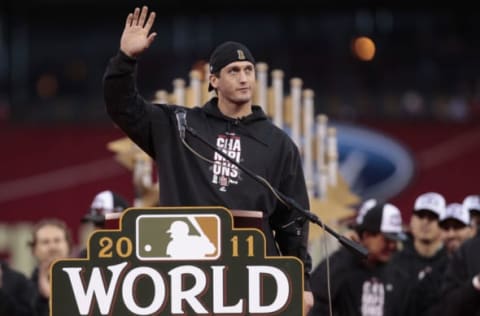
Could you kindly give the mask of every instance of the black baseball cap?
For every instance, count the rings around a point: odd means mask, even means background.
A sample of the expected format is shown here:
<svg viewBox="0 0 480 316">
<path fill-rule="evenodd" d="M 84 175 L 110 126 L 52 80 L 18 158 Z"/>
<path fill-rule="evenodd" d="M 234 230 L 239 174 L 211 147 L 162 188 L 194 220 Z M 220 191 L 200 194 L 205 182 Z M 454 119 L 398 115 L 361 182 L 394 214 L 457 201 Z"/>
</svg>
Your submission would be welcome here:
<svg viewBox="0 0 480 316">
<path fill-rule="evenodd" d="M 405 240 L 406 236 L 403 231 L 401 214 L 398 208 L 392 204 L 388 203 L 383 204 L 377 204 L 366 211 L 366 213 L 356 227 L 358 231 L 366 231 L 374 233 L 381 233 L 390 239 L 400 241 Z"/>
<path fill-rule="evenodd" d="M 213 52 L 210 57 L 209 63 L 210 67 L 210 73 L 213 74 L 218 73 L 222 68 L 231 63 L 237 61 L 248 61 L 255 65 L 255 60 L 252 55 L 248 48 L 244 45 L 238 42 L 231 41 L 227 41 L 217 46 Z M 214 89 L 209 83 L 208 92 Z"/>
</svg>

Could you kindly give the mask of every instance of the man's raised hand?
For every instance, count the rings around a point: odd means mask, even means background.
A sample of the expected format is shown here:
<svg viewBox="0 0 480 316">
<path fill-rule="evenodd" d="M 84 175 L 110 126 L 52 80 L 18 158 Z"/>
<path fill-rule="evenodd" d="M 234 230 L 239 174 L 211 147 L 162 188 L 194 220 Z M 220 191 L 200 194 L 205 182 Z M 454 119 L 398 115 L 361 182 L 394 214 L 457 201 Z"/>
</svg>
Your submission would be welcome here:
<svg viewBox="0 0 480 316">
<path fill-rule="evenodd" d="M 120 50 L 130 57 L 135 58 L 148 48 L 154 40 L 157 34 L 156 32 L 149 34 L 155 19 L 156 14 L 153 11 L 148 14 L 148 6 L 143 6 L 141 10 L 137 7 L 134 11 L 127 16 L 125 27 L 121 37 L 120 46 Z"/>
</svg>

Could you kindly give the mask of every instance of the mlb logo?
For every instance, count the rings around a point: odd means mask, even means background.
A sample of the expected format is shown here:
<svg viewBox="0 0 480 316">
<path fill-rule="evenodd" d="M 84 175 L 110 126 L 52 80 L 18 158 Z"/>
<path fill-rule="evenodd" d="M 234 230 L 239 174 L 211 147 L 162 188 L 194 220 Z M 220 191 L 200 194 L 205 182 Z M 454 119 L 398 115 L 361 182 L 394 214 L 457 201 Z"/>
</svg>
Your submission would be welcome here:
<svg viewBox="0 0 480 316">
<path fill-rule="evenodd" d="M 177 214 L 143 215 L 136 218 L 136 254 L 138 259 L 143 260 L 171 261 L 186 260 L 215 260 L 219 258 L 221 254 L 221 233 L 220 218 L 214 214 Z"/>
</svg>

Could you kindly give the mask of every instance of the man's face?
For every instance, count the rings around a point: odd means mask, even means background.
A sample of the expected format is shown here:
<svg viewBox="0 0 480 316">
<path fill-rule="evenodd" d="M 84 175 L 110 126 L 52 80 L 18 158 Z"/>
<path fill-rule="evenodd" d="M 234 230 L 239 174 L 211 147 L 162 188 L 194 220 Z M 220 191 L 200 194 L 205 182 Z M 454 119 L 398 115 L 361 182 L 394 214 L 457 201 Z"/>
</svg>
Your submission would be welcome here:
<svg viewBox="0 0 480 316">
<path fill-rule="evenodd" d="M 449 253 L 453 253 L 457 249 L 458 249 L 463 242 L 473 236 L 473 231 L 471 226 L 468 226 L 454 219 L 448 219 L 441 222 L 442 239 Z"/>
<path fill-rule="evenodd" d="M 219 76 L 212 75 L 210 79 L 213 87 L 216 87 L 219 98 L 223 98 L 235 104 L 243 104 L 251 101 L 255 85 L 255 69 L 253 64 L 248 61 L 237 61 L 229 64 L 221 69 Z"/>
<path fill-rule="evenodd" d="M 476 226 L 480 226 L 480 212 L 474 211 L 470 211 L 471 221 L 472 221 L 472 225 Z"/>
<path fill-rule="evenodd" d="M 441 237 L 441 231 L 439 225 L 438 217 L 435 213 L 428 211 L 415 211 L 412 216 L 410 222 L 410 228 L 414 239 L 419 240 L 426 242 L 433 242 L 439 240 Z"/>
<path fill-rule="evenodd" d="M 42 227 L 37 231 L 36 236 L 36 242 L 33 249 L 33 253 L 39 262 L 48 262 L 55 259 L 68 257 L 70 250 L 65 231 L 61 228 L 57 226 L 53 225 L 47 225 Z"/>
<path fill-rule="evenodd" d="M 381 233 L 377 233 L 363 232 L 362 244 L 367 248 L 369 253 L 368 258 L 369 262 L 380 262 L 385 263 L 389 261 L 394 253 L 398 250 L 398 242 L 387 238 Z"/>
</svg>

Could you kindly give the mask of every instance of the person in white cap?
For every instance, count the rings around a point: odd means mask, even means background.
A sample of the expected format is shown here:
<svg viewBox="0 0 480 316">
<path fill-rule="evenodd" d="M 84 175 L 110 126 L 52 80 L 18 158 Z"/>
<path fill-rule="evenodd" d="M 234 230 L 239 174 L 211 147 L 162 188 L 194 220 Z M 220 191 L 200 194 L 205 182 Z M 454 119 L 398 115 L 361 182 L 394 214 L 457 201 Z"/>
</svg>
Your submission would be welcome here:
<svg viewBox="0 0 480 316">
<path fill-rule="evenodd" d="M 130 206 L 126 199 L 118 193 L 111 190 L 102 190 L 95 195 L 86 214 L 81 218 L 82 228 L 82 236 L 88 237 L 94 230 L 105 228 L 108 218 L 113 213 L 121 213 Z M 87 251 L 86 247 L 82 247 L 74 257 L 84 258 L 87 257 Z M 116 221 L 115 224 L 119 224 Z"/>
<path fill-rule="evenodd" d="M 401 213 L 398 208 L 392 204 L 372 203 L 372 207 L 366 209 L 360 216 L 355 227 L 357 231 L 361 244 L 367 248 L 369 253 L 367 259 L 359 258 L 345 248 L 341 248 L 334 253 L 330 259 L 330 276 L 327 276 L 327 259 L 323 260 L 312 272 L 312 291 L 314 295 L 314 305 L 308 316 L 329 315 L 329 299 L 327 279 L 330 277 L 331 299 L 333 315 L 359 316 L 364 315 L 377 315 L 381 316 L 400 315 L 411 315 L 409 308 L 411 309 L 408 279 L 400 267 L 390 265 L 389 262 L 398 248 L 398 243 L 406 238 L 403 232 Z"/>
<path fill-rule="evenodd" d="M 394 261 L 403 266 L 414 279 L 422 279 L 425 273 L 434 269 L 438 264 L 444 265 L 446 261 L 446 251 L 443 244 L 439 222 L 445 211 L 446 203 L 445 199 L 441 194 L 434 192 L 428 192 L 418 196 L 415 201 L 412 215 L 410 221 L 410 230 L 411 238 L 405 244 L 405 248 L 395 256 Z"/>
<path fill-rule="evenodd" d="M 480 195 L 476 194 L 472 194 L 465 197 L 462 204 L 465 209 L 470 213 L 471 220 L 475 235 L 479 233 L 480 229 L 479 230 L 480 224 Z"/>
<path fill-rule="evenodd" d="M 111 190 L 103 190 L 95 195 L 92 201 L 89 209 L 87 213 L 82 217 L 81 222 L 85 223 L 89 222 L 94 224 L 98 228 L 103 228 L 106 220 L 107 214 L 114 213 L 120 213 L 129 207 L 129 204 L 124 197 L 123 197 L 118 193 Z"/>
<path fill-rule="evenodd" d="M 439 224 L 442 231 L 442 239 L 450 257 L 456 249 L 457 250 L 463 242 L 472 237 L 474 232 L 472 228 L 469 211 L 463 207 L 461 203 L 452 203 L 447 205 L 445 212 L 441 218 Z"/>
<path fill-rule="evenodd" d="M 418 196 L 415 201 L 409 227 L 411 236 L 404 244 L 404 248 L 394 256 L 391 263 L 401 268 L 407 273 L 409 281 L 414 284 L 416 293 L 422 293 L 414 304 L 416 309 L 422 315 L 430 315 L 433 313 L 430 309 L 435 307 L 439 300 L 441 294 L 440 289 L 442 281 L 442 275 L 446 268 L 448 261 L 447 251 L 443 244 L 441 231 L 439 222 L 445 211 L 446 201 L 442 194 L 435 192 L 427 192 Z"/>
<path fill-rule="evenodd" d="M 473 236 L 474 231 L 472 227 L 469 211 L 460 203 L 449 203 L 446 208 L 445 211 L 441 217 L 439 223 L 442 233 L 442 239 L 449 258 L 450 260 L 462 244 Z M 442 314 L 447 307 L 448 303 L 448 297 L 444 297 L 444 293 L 440 291 L 438 293 L 439 296 L 436 302 L 432 303 L 429 309 L 429 315 L 435 315 Z M 450 261 L 449 259 L 444 270 L 438 269 L 429 273 L 429 278 L 435 280 L 442 280 L 440 283 L 442 289 L 445 285 L 443 280 L 446 270 L 447 272 Z"/>
</svg>

